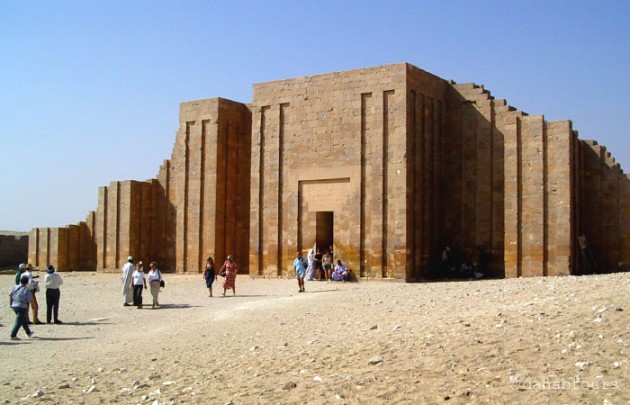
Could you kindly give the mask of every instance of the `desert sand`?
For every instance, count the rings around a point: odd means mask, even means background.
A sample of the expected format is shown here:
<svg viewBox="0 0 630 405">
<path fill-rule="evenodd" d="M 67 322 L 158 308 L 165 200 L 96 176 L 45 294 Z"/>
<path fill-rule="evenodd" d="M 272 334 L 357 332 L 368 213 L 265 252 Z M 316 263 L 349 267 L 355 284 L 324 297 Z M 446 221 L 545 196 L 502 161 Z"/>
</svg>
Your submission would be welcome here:
<svg viewBox="0 0 630 405">
<path fill-rule="evenodd" d="M 0 403 L 23 404 L 244 404 L 513 403 L 528 404 L 543 403 L 630 404 L 630 273 L 594 276 L 415 283 L 364 281 L 358 283 L 306 282 L 306 293 L 299 293 L 295 279 L 254 279 L 239 274 L 235 296 L 222 297 L 221 278 L 215 285 L 214 298 L 209 298 L 201 275 L 165 275 L 166 283 L 157 309 L 122 306 L 119 274 L 63 273 L 60 317 L 65 325 L 34 325 L 35 337 L 30 339 L 20 330 L 21 341 L 8 340 L 15 316 L 8 306 L 8 293 L 14 280 L 13 274 L 0 275 L 0 285 L 6 300 L 0 311 Z M 45 291 L 38 293 L 41 318 L 45 321 Z M 144 303 L 150 302 L 150 292 L 144 291 Z"/>
</svg>

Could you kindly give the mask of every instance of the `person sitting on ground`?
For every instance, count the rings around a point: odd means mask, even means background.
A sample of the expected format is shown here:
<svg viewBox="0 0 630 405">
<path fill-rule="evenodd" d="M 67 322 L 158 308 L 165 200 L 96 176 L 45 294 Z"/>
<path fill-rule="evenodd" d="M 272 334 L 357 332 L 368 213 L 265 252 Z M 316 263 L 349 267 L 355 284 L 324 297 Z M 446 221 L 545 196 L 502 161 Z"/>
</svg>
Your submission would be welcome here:
<svg viewBox="0 0 630 405">
<path fill-rule="evenodd" d="M 341 260 L 337 260 L 337 264 L 334 268 L 331 278 L 336 281 L 340 281 L 344 282 L 348 279 L 349 272 L 346 266 L 342 264 Z"/>
</svg>

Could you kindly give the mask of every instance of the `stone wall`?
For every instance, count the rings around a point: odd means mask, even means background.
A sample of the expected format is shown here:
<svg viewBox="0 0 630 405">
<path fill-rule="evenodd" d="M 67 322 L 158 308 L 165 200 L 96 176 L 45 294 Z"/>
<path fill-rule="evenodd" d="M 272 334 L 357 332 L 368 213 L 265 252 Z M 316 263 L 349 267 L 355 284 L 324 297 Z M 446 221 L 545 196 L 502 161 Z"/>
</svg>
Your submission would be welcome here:
<svg viewBox="0 0 630 405">
<path fill-rule="evenodd" d="M 579 212 L 580 224 L 578 233 L 583 236 L 595 260 L 595 269 L 587 266 L 580 251 L 576 253 L 580 266 L 578 273 L 625 271 L 630 270 L 630 177 L 622 172 L 621 168 L 606 149 L 594 141 L 579 141 L 579 155 L 581 166 L 578 192 L 580 204 L 577 208 Z"/>
<path fill-rule="evenodd" d="M 222 262 L 228 254 L 234 254 L 242 267 L 247 268 L 249 188 L 250 113 L 246 105 L 222 99 L 213 99 L 182 103 L 180 109 L 180 126 L 171 158 L 162 165 L 156 179 L 143 182 L 132 181 L 114 182 L 107 187 L 100 187 L 96 235 L 98 255 L 97 268 L 102 271 L 119 271 L 129 255 L 144 262 L 156 261 L 162 271 L 202 273 L 208 255 Z"/>
<path fill-rule="evenodd" d="M 94 239 L 94 234 L 96 217 L 93 211 L 87 216 L 86 221 L 64 227 L 42 228 L 35 228 L 30 232 L 28 240 L 28 262 L 32 264 L 37 268 L 44 269 L 48 264 L 52 264 L 57 269 L 61 271 L 85 271 L 94 270 L 96 266 L 96 247 Z"/>
<path fill-rule="evenodd" d="M 254 85 L 251 163 L 250 273 L 265 276 L 285 276 L 292 273 L 292 260 L 298 250 L 305 251 L 316 244 L 317 228 L 317 213 L 332 213 L 335 258 L 342 260 L 360 276 L 372 278 L 394 277 L 405 278 L 407 269 L 407 160 L 406 156 L 407 130 L 407 64 L 388 66 L 259 84 Z"/>
<path fill-rule="evenodd" d="M 0 233 L 0 267 L 8 267 L 10 266 L 15 267 L 21 263 L 26 263 L 28 259 L 28 244 L 29 238 L 28 234 L 12 232 Z"/>
<path fill-rule="evenodd" d="M 161 177 L 163 187 L 168 190 L 168 204 L 173 207 L 166 226 L 173 239 L 169 240 L 168 246 L 174 246 L 174 267 L 177 272 L 203 272 L 207 255 L 214 257 L 220 267 L 228 254 L 233 254 L 243 270 L 248 267 L 250 161 L 249 156 L 251 144 L 251 114 L 248 107 L 242 104 L 223 99 L 213 99 L 182 103 L 180 109 L 180 125 L 170 163 L 170 175 Z"/>
<path fill-rule="evenodd" d="M 340 259 L 360 277 L 417 280 L 443 275 L 437 272 L 441 250 L 449 246 L 458 260 L 472 261 L 478 248 L 487 253 L 487 274 L 496 277 L 543 276 L 626 270 L 630 265 L 630 179 L 605 149 L 594 142 L 579 141 L 570 121 L 547 122 L 542 115 L 529 115 L 494 97 L 482 85 L 451 83 L 406 63 L 256 84 L 251 106 L 219 98 L 181 103 L 178 131 L 171 157 L 162 164 L 156 178 L 144 182 L 120 181 L 99 189 L 98 210 L 79 226 L 32 230 L 28 260 L 70 268 L 117 272 L 129 255 L 146 262 L 155 260 L 163 271 L 202 272 L 206 256 L 213 256 L 220 267 L 227 254 L 234 254 L 242 272 L 265 277 L 291 276 L 295 252 L 334 244 L 335 259 Z"/>
</svg>

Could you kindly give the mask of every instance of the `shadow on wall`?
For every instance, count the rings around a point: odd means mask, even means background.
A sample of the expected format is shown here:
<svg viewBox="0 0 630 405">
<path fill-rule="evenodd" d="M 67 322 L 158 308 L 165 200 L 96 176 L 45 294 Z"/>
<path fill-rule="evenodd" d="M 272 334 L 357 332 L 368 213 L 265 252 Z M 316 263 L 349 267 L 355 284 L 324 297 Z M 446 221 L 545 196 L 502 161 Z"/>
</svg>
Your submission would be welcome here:
<svg viewBox="0 0 630 405">
<path fill-rule="evenodd" d="M 28 233 L 0 231 L 0 269 L 15 267 L 21 263 L 26 263 L 28 259 Z"/>
</svg>

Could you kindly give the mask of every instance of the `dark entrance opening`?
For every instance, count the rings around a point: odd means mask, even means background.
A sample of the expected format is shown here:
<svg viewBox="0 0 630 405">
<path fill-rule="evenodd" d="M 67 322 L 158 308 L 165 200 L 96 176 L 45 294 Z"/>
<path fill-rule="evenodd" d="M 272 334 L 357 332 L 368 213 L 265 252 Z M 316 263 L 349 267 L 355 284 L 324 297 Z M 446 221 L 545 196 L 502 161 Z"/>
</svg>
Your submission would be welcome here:
<svg viewBox="0 0 630 405">
<path fill-rule="evenodd" d="M 322 253 L 332 245 L 333 245 L 334 213 L 332 212 L 316 212 L 316 246 Z"/>
</svg>

